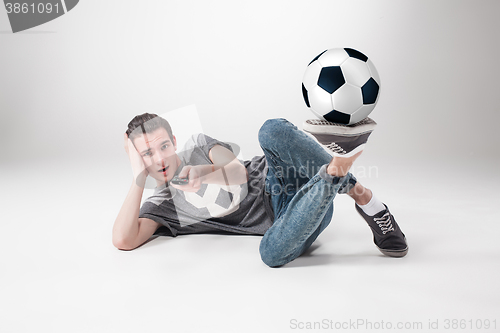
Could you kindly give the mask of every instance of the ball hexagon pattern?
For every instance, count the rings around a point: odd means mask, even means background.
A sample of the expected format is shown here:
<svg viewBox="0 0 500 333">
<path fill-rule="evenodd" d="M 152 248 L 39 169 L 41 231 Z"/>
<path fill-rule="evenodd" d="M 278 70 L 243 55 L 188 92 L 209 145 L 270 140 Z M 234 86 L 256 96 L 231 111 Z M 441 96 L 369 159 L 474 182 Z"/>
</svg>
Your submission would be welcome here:
<svg viewBox="0 0 500 333">
<path fill-rule="evenodd" d="M 361 52 L 350 48 L 332 48 L 324 51 L 315 57 L 309 64 L 303 76 L 302 87 L 303 98 L 308 108 L 320 119 L 348 125 L 356 123 L 367 117 L 373 110 L 379 98 L 380 92 L 380 79 L 377 71 L 371 60 Z"/>
</svg>

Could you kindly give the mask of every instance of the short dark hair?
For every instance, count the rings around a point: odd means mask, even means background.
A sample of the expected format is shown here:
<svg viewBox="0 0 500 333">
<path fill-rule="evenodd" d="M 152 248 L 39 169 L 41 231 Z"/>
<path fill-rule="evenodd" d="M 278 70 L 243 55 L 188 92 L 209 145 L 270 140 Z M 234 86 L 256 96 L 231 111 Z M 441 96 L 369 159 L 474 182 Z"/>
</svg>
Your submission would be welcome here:
<svg viewBox="0 0 500 333">
<path fill-rule="evenodd" d="M 167 132 L 173 142 L 173 135 L 171 127 L 167 120 L 155 114 L 147 113 L 135 116 L 129 123 L 126 133 L 127 135 L 132 141 L 140 135 L 144 133 L 151 133 L 160 128 L 164 128 Z"/>
</svg>

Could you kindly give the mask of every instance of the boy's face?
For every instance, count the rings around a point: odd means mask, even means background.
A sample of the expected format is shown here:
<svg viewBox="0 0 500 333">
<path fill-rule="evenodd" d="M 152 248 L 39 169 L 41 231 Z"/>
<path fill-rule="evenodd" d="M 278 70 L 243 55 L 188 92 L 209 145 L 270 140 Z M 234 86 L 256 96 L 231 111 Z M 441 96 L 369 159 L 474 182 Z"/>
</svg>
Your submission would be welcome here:
<svg viewBox="0 0 500 333">
<path fill-rule="evenodd" d="M 147 133 L 134 139 L 134 144 L 137 150 L 142 157 L 147 170 L 152 177 L 158 181 L 158 183 L 165 183 L 173 178 L 176 171 L 180 164 L 180 161 L 176 153 L 176 149 L 177 149 L 175 136 L 171 139 L 167 132 L 164 128 L 160 128 L 151 133 Z"/>
</svg>

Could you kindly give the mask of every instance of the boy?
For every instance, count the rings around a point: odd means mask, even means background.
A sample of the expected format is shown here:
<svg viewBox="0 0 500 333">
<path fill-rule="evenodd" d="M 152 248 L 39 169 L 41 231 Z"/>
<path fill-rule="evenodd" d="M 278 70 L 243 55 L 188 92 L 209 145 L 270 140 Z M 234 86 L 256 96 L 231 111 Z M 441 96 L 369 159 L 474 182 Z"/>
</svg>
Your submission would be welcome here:
<svg viewBox="0 0 500 333">
<path fill-rule="evenodd" d="M 202 134 L 191 137 L 184 150 L 177 153 L 176 139 L 168 122 L 157 115 L 145 113 L 134 118 L 129 124 L 124 137 L 125 145 L 133 170 L 133 182 L 113 227 L 113 245 L 119 249 L 132 250 L 145 242 L 153 235 L 173 236 L 197 233 L 263 235 L 259 249 L 263 262 L 271 267 L 279 267 L 299 257 L 329 224 L 333 214 L 333 201 L 337 193 L 345 193 L 354 199 L 356 209 L 369 225 L 374 235 L 374 242 L 383 254 L 393 257 L 402 257 L 407 254 L 408 248 L 405 237 L 387 206 L 377 199 L 370 190 L 363 187 L 348 170 L 361 152 L 376 124 L 370 117 L 350 127 L 319 120 L 307 120 L 303 132 L 285 119 L 274 119 L 266 121 L 259 131 L 259 142 L 265 154 L 243 162 L 237 159 L 229 145 Z M 158 182 L 154 194 L 140 207 L 143 189 L 148 174 Z M 174 177 L 187 179 L 187 184 L 176 184 Z"/>
</svg>

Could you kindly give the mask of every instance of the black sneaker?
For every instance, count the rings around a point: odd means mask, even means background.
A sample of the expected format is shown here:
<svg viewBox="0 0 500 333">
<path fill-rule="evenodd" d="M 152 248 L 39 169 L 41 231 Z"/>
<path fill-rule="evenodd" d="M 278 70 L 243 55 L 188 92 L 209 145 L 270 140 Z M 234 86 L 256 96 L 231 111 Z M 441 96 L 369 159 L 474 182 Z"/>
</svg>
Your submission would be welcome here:
<svg viewBox="0 0 500 333">
<path fill-rule="evenodd" d="M 303 124 L 303 131 L 311 135 L 333 156 L 348 157 L 352 156 L 364 149 L 364 147 L 371 133 L 377 124 L 372 119 L 367 117 L 360 122 L 350 125 L 335 123 L 324 120 L 314 119 L 306 120 Z"/>
<path fill-rule="evenodd" d="M 383 254 L 392 257 L 403 257 L 407 254 L 408 250 L 405 236 L 400 229 L 389 209 L 385 204 L 383 205 L 387 208 L 373 216 L 367 215 L 356 203 L 355 205 L 356 209 L 360 215 L 364 218 L 372 230 L 374 237 L 374 243 Z"/>
</svg>

